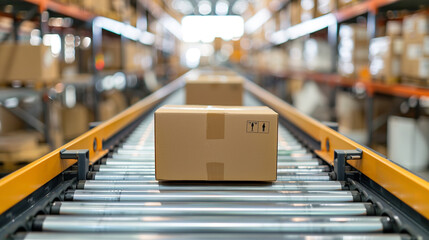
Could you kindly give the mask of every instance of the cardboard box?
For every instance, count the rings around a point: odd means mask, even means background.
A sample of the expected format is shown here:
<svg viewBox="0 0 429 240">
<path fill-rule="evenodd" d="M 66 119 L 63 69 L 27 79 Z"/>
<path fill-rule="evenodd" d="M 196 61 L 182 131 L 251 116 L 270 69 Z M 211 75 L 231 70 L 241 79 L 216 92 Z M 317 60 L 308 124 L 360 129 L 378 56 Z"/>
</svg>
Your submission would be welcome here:
<svg viewBox="0 0 429 240">
<path fill-rule="evenodd" d="M 368 42 L 369 38 L 367 33 L 367 29 L 366 25 L 358 24 L 342 24 L 340 27 L 339 34 L 340 40 L 343 41 L 346 39 L 350 39 L 354 42 Z"/>
<path fill-rule="evenodd" d="M 19 130 L 23 129 L 27 126 L 26 125 L 23 120 L 22 120 L 16 116 L 7 109 L 2 106 L 0 106 L 0 135 L 2 135 Z"/>
<path fill-rule="evenodd" d="M 11 132 L 6 135 L 0 137 L 0 152 L 13 152 L 29 150 L 29 149 L 36 148 L 40 139 L 40 134 L 36 132 L 32 131 L 14 131 L 16 132 Z"/>
<path fill-rule="evenodd" d="M 155 111 L 155 171 L 157 180 L 192 180 L 215 181 L 275 181 L 277 176 L 277 150 L 278 114 L 267 107 L 236 107 L 187 105 L 185 106 L 164 106 Z"/>
<path fill-rule="evenodd" d="M 63 108 L 61 112 L 62 123 L 64 139 L 68 140 L 72 139 L 80 135 L 85 132 L 89 129 L 89 111 L 86 106 L 81 104 L 77 104 L 72 108 Z"/>
<path fill-rule="evenodd" d="M 59 78 L 59 66 L 58 59 L 53 56 L 49 47 L 43 45 L 37 46 L 22 44 L 2 43 L 0 46 L 0 81 L 11 81 L 15 80 L 30 81 L 53 81 Z"/>
<path fill-rule="evenodd" d="M 243 78 L 239 76 L 231 76 L 209 75 L 200 75 L 196 77 L 189 76 L 186 80 L 186 104 L 203 105 L 220 105 L 241 106 L 243 102 Z"/>
<path fill-rule="evenodd" d="M 402 22 L 400 21 L 390 21 L 386 22 L 386 35 L 389 36 L 401 36 L 402 34 L 402 27 L 403 29 Z"/>
<path fill-rule="evenodd" d="M 399 82 L 399 78 L 401 74 L 401 56 L 403 52 L 403 39 L 399 37 L 387 36 L 385 37 L 375 38 L 371 40 L 369 49 L 370 65 L 370 72 L 373 77 L 383 80 L 386 83 L 395 83 Z"/>
<path fill-rule="evenodd" d="M 409 77 L 422 79 L 423 78 L 429 78 L 429 36 L 419 36 L 421 37 L 409 38 L 404 38 L 404 47 L 402 57 L 402 65 L 401 69 L 402 75 Z"/>
<path fill-rule="evenodd" d="M 369 40 L 367 35 L 366 26 L 359 24 L 344 24 L 340 26 L 339 36 L 340 34 L 340 40 L 338 48 L 339 59 L 338 60 L 338 72 L 342 75 L 348 77 L 357 77 L 361 75 L 370 75 L 365 73 L 369 71 L 368 69 L 369 63 Z"/>
<path fill-rule="evenodd" d="M 338 92 L 336 95 L 336 100 L 337 104 L 335 108 L 336 115 L 338 119 L 339 128 L 339 132 L 351 138 L 364 144 L 367 140 L 367 136 L 365 112 L 365 104 L 364 100 L 355 98 L 351 94 L 344 92 Z"/>
<path fill-rule="evenodd" d="M 403 24 L 403 32 L 404 38 L 407 38 L 412 39 L 417 37 L 421 37 L 429 34 L 429 14 L 428 16 L 425 12 L 422 12 L 414 14 L 404 17 Z"/>
<path fill-rule="evenodd" d="M 99 115 L 100 121 L 104 121 L 109 119 L 113 117 L 119 113 L 127 108 L 127 101 L 125 97 L 122 92 L 116 91 L 110 91 L 105 93 L 104 97 L 105 99 L 99 103 Z"/>
</svg>

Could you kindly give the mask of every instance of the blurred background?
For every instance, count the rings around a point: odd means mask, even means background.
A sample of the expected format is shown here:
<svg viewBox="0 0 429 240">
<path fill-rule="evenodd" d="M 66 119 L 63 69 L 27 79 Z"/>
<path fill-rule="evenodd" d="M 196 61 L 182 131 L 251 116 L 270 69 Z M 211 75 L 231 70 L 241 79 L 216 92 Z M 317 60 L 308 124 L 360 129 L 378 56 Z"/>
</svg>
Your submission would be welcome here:
<svg viewBox="0 0 429 240">
<path fill-rule="evenodd" d="M 408 168 L 426 175 L 429 158 L 429 0 L 175 0 L 0 0 L 0 171 L 4 175 L 30 162 L 86 132 L 90 126 L 109 119 L 192 68 L 208 66 L 220 66 L 232 68 L 307 114 L 320 121 L 337 122 L 341 133 L 369 147 Z"/>
</svg>

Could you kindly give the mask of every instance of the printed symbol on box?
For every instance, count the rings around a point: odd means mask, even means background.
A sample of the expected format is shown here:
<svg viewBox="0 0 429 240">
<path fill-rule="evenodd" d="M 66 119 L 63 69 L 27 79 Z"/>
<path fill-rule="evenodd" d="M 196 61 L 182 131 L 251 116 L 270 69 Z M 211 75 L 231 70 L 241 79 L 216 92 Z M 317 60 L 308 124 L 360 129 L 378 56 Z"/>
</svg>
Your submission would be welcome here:
<svg viewBox="0 0 429 240">
<path fill-rule="evenodd" d="M 268 134 L 269 132 L 269 121 L 259 121 L 258 124 L 259 125 L 258 132 L 260 133 L 264 133 Z"/>
<path fill-rule="evenodd" d="M 259 126 L 258 121 L 247 121 L 247 130 L 245 130 L 249 133 L 258 133 Z"/>
</svg>

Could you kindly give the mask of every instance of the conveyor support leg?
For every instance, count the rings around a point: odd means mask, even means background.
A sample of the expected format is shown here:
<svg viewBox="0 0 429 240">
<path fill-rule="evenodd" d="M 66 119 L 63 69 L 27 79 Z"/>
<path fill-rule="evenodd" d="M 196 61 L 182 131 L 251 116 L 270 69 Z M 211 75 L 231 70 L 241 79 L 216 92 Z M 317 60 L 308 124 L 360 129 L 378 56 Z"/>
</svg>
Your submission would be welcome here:
<svg viewBox="0 0 429 240">
<path fill-rule="evenodd" d="M 85 149 L 81 150 L 70 150 L 62 149 L 60 153 L 61 160 L 62 159 L 77 159 L 78 161 L 78 180 L 85 180 L 89 170 L 89 150 Z"/>
<path fill-rule="evenodd" d="M 335 150 L 334 153 L 334 170 L 336 177 L 337 181 L 344 181 L 345 179 L 345 170 L 346 160 L 355 159 L 361 159 L 362 157 L 362 151 L 361 149 L 357 149 L 355 150 Z"/>
</svg>

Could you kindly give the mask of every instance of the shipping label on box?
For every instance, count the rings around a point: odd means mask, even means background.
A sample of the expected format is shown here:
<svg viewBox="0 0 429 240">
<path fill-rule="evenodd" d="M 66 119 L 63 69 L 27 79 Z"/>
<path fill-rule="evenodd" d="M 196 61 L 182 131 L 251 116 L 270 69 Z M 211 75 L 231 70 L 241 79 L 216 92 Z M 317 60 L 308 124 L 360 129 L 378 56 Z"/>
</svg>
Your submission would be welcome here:
<svg viewBox="0 0 429 240">
<path fill-rule="evenodd" d="M 196 77 L 187 77 L 186 82 L 186 104 L 201 105 L 220 105 L 237 106 L 241 106 L 243 101 L 243 78 L 239 76 L 232 76 L 210 75 L 196 75 Z"/>
<path fill-rule="evenodd" d="M 277 150 L 278 114 L 267 107 L 243 107 L 209 106 L 183 105 L 185 106 L 164 106 L 155 111 L 155 171 L 157 180 L 192 180 L 215 181 L 275 181 L 277 173 Z"/>
</svg>

